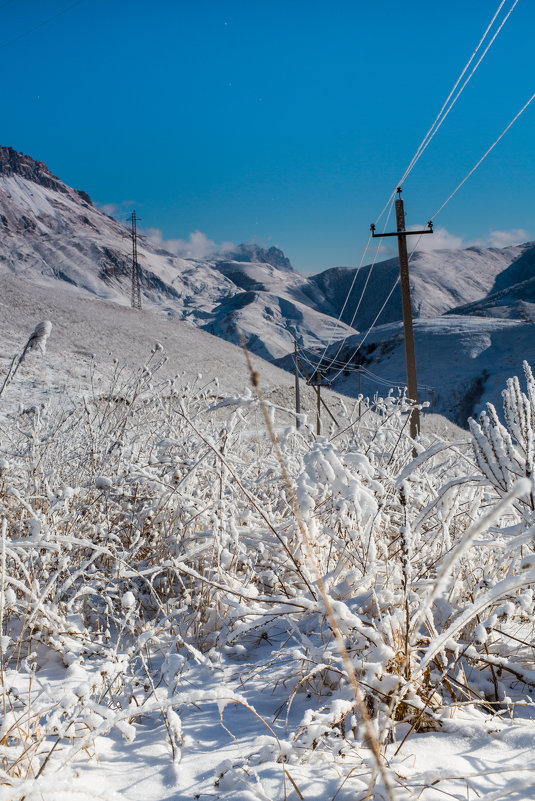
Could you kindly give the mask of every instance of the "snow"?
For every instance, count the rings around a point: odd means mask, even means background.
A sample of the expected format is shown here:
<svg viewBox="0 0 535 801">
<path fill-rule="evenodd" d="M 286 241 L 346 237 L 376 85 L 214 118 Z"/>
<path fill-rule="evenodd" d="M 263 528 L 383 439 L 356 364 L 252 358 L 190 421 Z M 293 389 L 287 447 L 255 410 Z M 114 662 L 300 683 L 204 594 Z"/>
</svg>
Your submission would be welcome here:
<svg viewBox="0 0 535 801">
<path fill-rule="evenodd" d="M 533 480 L 535 393 L 531 372 L 518 358 L 535 363 L 532 326 L 525 321 L 452 315 L 417 320 L 415 330 L 421 380 L 441 388 L 434 404 L 450 411 L 493 401 L 505 414 L 490 410 L 468 435 L 436 415 L 426 416 L 415 459 L 407 430 L 407 407 L 402 396 L 348 403 L 326 388 L 324 396 L 340 425 L 324 421 L 322 436 L 314 435 L 315 392 L 303 386 L 303 426 L 295 431 L 293 376 L 254 355 L 253 359 L 289 478 L 285 480 L 240 348 L 199 328 L 218 307 L 231 313 L 271 359 L 296 319 L 302 339 L 323 342 L 333 321 L 311 308 L 308 281 L 260 262 L 229 260 L 224 268 L 146 250 L 154 277 L 144 312 L 129 309 L 120 279 L 99 279 L 89 254 L 98 241 L 119 247 L 122 227 L 110 219 L 105 231 L 88 232 L 77 262 L 65 232 L 80 213 L 80 198 L 70 191 L 62 194 L 15 178 L 2 186 L 12 205 L 38 219 L 36 233 L 8 238 L 0 281 L 0 370 L 5 373 L 31 337 L 48 347 L 30 349 L 0 397 L 0 658 L 1 662 L 0 801 L 70 801 L 87 798 L 140 800 L 363 799 L 535 799 L 532 757 L 535 741 L 533 639 L 534 627 Z M 393 321 L 371 336 L 369 355 L 393 378 L 403 361 L 400 324 Z M 323 583 L 372 720 L 367 731 L 318 587 Z M 86 204 L 87 228 L 102 226 L 102 215 Z M 59 278 L 50 265 L 61 244 L 65 257 Z M 376 771 L 372 733 L 384 760 L 383 776 Z M 482 253 L 474 251 L 465 261 L 473 270 Z M 161 314 L 163 298 L 173 314 Z"/>
<path fill-rule="evenodd" d="M 509 268 L 517 262 L 530 264 L 530 270 L 534 269 L 533 242 L 501 249 L 489 248 L 470 248 L 459 250 L 416 251 L 411 258 L 410 267 L 412 302 L 415 315 L 421 317 L 436 317 L 463 305 L 479 301 L 494 290 L 500 276 L 506 282 L 505 276 Z M 398 259 L 390 259 L 376 264 L 371 274 L 355 325 L 360 330 L 365 330 L 371 325 L 399 273 Z M 355 268 L 338 267 L 327 270 L 312 278 L 335 308 L 341 309 L 355 273 Z M 343 319 L 349 323 L 369 273 L 369 267 L 364 265 L 358 273 Z M 386 324 L 401 319 L 401 296 L 399 285 L 394 292 L 381 317 L 381 323 Z M 514 272 L 509 280 L 514 281 L 518 276 Z"/>
<path fill-rule="evenodd" d="M 272 359 L 282 356 L 291 349 L 294 336 L 308 348 L 323 342 L 326 330 L 334 330 L 337 336 L 346 336 L 347 326 L 327 316 L 333 310 L 328 304 L 325 315 L 323 294 L 303 275 L 265 263 L 209 259 L 204 261 L 180 258 L 154 246 L 151 241 L 140 234 L 138 249 L 144 307 L 176 317 L 237 343 L 239 326 L 251 351 Z M 0 176 L 0 212 L 5 220 L 3 240 L 0 244 L 0 273 L 14 273 L 30 281 L 49 286 L 66 282 L 92 295 L 126 306 L 130 303 L 131 246 L 128 229 L 84 201 L 69 186 L 60 192 L 16 175 Z"/>
<path fill-rule="evenodd" d="M 524 359 L 535 364 L 535 342 L 532 322 L 485 317 L 474 317 L 449 314 L 440 317 L 414 320 L 414 337 L 420 400 L 431 403 L 431 411 L 444 415 L 462 427 L 466 427 L 468 417 L 479 414 L 487 401 L 500 405 L 502 390 L 508 378 L 521 372 Z M 376 327 L 368 336 L 365 346 L 358 351 L 362 364 L 374 375 L 362 374 L 362 391 L 367 395 L 386 392 L 382 381 L 395 388 L 405 386 L 403 328 L 401 322 Z M 349 361 L 362 341 L 360 335 L 347 338 L 342 349 L 335 343 L 328 349 L 324 363 L 335 357 L 342 362 Z M 332 375 L 336 377 L 334 385 L 338 391 L 354 396 L 357 377 L 355 371 L 346 376 L 338 367 L 323 370 L 328 381 Z"/>
<path fill-rule="evenodd" d="M 34 509 L 35 466 L 27 502 L 19 492 L 11 497 L 20 507 L 2 541 L 8 559 L 30 553 L 34 566 L 60 549 L 70 564 L 62 594 L 78 586 L 80 602 L 67 616 L 47 596 L 61 574 L 48 564 L 26 625 L 35 626 L 34 643 L 20 662 L 5 664 L 3 685 L 18 716 L 4 718 L 6 760 L 23 735 L 42 745 L 32 758 L 36 767 L 0 788 L 0 799 L 167 799 L 354 798 L 367 791 L 373 765 L 347 683 L 341 681 L 338 648 L 329 635 L 322 607 L 304 587 L 279 589 L 281 565 L 275 531 L 297 556 L 300 550 L 268 446 L 257 465 L 250 449 L 265 447 L 239 349 L 172 319 L 88 300 L 74 289 L 53 290 L 4 276 L 2 333 L 20 347 L 36 313 L 54 321 L 46 353 L 30 356 L 4 397 L 2 430 L 39 425 L 48 508 Z M 383 747 L 395 798 L 489 797 L 535 798 L 530 755 L 535 744 L 529 655 L 508 653 L 496 632 L 501 627 L 529 644 L 533 597 L 523 593 L 535 583 L 532 558 L 525 555 L 512 575 L 498 567 L 490 589 L 473 584 L 477 599 L 471 604 L 465 600 L 463 561 L 469 553 L 478 577 L 492 560 L 481 535 L 499 522 L 510 501 L 492 501 L 493 510 L 485 517 L 474 500 L 489 487 L 467 484 L 456 453 L 464 444 L 429 440 L 413 464 L 405 462 L 413 447 L 403 439 L 403 410 L 387 401 L 382 415 L 368 414 L 343 448 L 339 438 L 291 433 L 281 405 L 291 397 L 291 377 L 256 359 L 268 395 L 280 402 L 271 408 L 296 485 L 301 514 L 313 535 L 338 624 L 356 652 L 364 683 L 382 693 L 397 693 L 400 678 L 385 667 L 396 659 L 397 600 L 404 581 L 411 581 L 413 611 L 438 629 L 426 648 L 415 652 L 408 698 L 418 707 L 417 681 L 433 661 L 461 651 L 460 637 L 476 621 L 459 673 L 477 695 L 474 704 L 458 703 L 434 712 L 437 731 L 410 732 L 409 724 L 400 721 Z M 158 418 L 167 405 L 140 406 L 126 435 L 126 463 L 117 462 L 106 427 L 122 406 L 108 407 L 99 427 L 90 425 L 96 467 L 93 482 L 84 480 L 74 454 L 84 457 L 74 428 L 73 443 L 49 440 L 49 431 L 61 430 L 49 415 L 67 399 L 85 413 L 125 363 L 135 364 L 141 353 L 146 366 L 137 379 L 158 386 L 153 358 L 181 359 L 181 404 L 192 405 L 193 392 L 219 378 L 204 412 L 192 410 L 208 444 L 212 437 L 236 438 L 224 448 L 225 470 L 216 475 L 204 447 L 185 442 L 179 416 Z M 219 621 L 208 616 L 195 638 L 185 633 L 195 595 L 168 597 L 153 628 L 145 581 L 155 590 L 162 575 L 175 569 L 197 594 L 215 593 L 226 611 Z M 158 517 L 180 500 L 163 528 L 171 535 L 164 553 L 141 563 L 122 543 L 127 531 L 119 513 L 140 494 L 139 530 L 158 532 Z M 9 572 L 0 615 L 9 629 L 0 642 L 5 655 L 17 641 L 16 614 L 32 585 Z M 403 507 L 413 522 L 401 528 L 413 566 L 399 569 L 388 553 L 387 526 L 398 520 Z M 264 502 L 260 510 L 277 522 L 271 532 L 251 505 L 242 506 L 228 467 Z M 24 453 L 13 442 L 4 466 L 13 487 L 24 487 Z M 485 646 L 500 675 L 500 713 L 489 714 L 494 685 L 478 661 Z M 107 628 L 87 633 L 86 605 L 106 609 Z M 426 491 L 438 480 L 458 500 L 426 502 Z M 441 622 L 430 601 L 440 595 L 460 605 Z M 48 734 L 45 740 L 23 717 L 27 697 Z M 532 527 L 530 514 L 516 518 L 514 534 L 504 538 L 504 548 Z M 433 584 L 422 581 L 424 558 L 443 564 Z M 41 409 L 38 419 L 16 415 L 14 399 Z M 108 584 L 95 594 L 92 584 L 105 564 L 112 566 Z M 186 539 L 182 506 L 200 522 Z M 101 510 L 101 522 L 88 529 L 82 509 Z M 39 777 L 34 773 L 59 735 L 61 742 Z M 121 383 L 127 422 L 134 384 Z M 404 486 L 405 507 L 395 505 L 394 485 Z M 372 791 L 377 799 L 389 797 L 379 780 Z M 449 551 L 448 519 L 459 545 Z M 47 452 L 52 446 L 65 454 L 65 464 Z M 433 520 L 439 521 L 436 543 L 429 539 Z M 220 396 L 223 384 L 234 391 L 228 402 Z M 20 515 L 26 515 L 26 527 L 13 532 Z M 360 564 L 362 545 L 368 541 L 366 563 Z M 464 517 L 464 539 L 454 532 Z M 212 508 L 209 498 L 214 489 L 218 503 Z M 472 321 L 452 321 L 469 329 Z M 234 573 L 240 560 L 250 564 Z M 304 567 L 311 588 L 316 582 Z M 207 421 L 217 413 L 215 428 Z"/>
</svg>

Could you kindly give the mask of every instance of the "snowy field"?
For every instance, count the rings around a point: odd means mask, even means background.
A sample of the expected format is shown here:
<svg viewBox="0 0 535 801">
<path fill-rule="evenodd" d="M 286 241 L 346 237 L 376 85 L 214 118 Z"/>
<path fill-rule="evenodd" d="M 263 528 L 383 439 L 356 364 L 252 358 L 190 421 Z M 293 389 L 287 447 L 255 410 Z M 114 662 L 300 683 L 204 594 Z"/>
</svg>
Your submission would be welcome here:
<svg viewBox="0 0 535 801">
<path fill-rule="evenodd" d="M 0 388 L 10 368 L 13 376 L 0 393 L 1 658 L 0 800 L 191 799 L 359 801 L 365 799 L 515 799 L 535 799 L 534 617 L 532 588 L 535 581 L 533 473 L 535 413 L 535 384 L 530 373 L 508 384 L 504 416 L 489 415 L 468 434 L 435 417 L 427 420 L 420 442 L 409 441 L 405 403 L 398 398 L 359 405 L 324 394 L 340 425 L 330 422 L 319 439 L 314 432 L 314 396 L 305 396 L 308 419 L 297 432 L 293 424 L 293 378 L 257 358 L 264 407 L 252 391 L 243 353 L 233 346 L 171 319 L 82 299 L 76 291 L 40 287 L 2 276 Z M 52 331 L 43 328 L 19 365 L 17 360 L 36 324 L 50 319 Z"/>
</svg>

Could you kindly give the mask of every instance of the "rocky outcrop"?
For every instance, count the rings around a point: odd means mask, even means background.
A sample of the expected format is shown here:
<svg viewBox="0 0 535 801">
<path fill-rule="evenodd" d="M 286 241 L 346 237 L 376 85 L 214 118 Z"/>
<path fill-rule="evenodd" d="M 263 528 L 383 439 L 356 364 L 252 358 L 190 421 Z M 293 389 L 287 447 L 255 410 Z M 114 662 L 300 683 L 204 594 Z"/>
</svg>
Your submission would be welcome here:
<svg viewBox="0 0 535 801">
<path fill-rule="evenodd" d="M 282 270 L 293 272 L 293 268 L 290 261 L 279 248 L 273 246 L 268 249 L 262 248 L 260 245 L 252 244 L 240 244 L 233 250 L 224 254 L 226 260 L 242 262 L 256 262 L 270 264 Z"/>
<path fill-rule="evenodd" d="M 17 175 L 42 186 L 64 194 L 74 195 L 89 205 L 93 205 L 89 195 L 81 190 L 74 190 L 67 186 L 58 178 L 52 174 L 44 162 L 37 161 L 26 155 L 18 152 L 10 147 L 0 146 L 0 175 L 6 176 Z"/>
</svg>

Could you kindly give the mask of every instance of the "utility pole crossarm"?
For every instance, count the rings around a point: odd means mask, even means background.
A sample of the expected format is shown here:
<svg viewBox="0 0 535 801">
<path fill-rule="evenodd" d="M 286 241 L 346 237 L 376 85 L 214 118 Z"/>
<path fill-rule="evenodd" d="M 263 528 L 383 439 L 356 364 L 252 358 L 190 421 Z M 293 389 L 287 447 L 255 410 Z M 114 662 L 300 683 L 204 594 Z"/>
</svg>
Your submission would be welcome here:
<svg viewBox="0 0 535 801">
<path fill-rule="evenodd" d="M 433 224 L 429 220 L 427 229 L 420 230 L 402 231 L 386 233 L 375 233 L 375 226 L 373 223 L 370 227 L 372 232 L 372 238 L 378 238 L 398 236 L 404 236 L 430 234 L 434 233 L 432 226 Z"/>
</svg>

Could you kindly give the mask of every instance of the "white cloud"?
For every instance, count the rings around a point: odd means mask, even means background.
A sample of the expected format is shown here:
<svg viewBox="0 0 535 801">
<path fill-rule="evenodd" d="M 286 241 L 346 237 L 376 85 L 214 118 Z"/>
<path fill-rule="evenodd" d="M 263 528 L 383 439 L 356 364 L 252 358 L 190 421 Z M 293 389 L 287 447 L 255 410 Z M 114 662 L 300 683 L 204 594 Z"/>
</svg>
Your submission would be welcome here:
<svg viewBox="0 0 535 801">
<path fill-rule="evenodd" d="M 107 204 L 99 204 L 98 207 L 101 211 L 110 216 L 114 215 L 118 209 L 118 208 L 117 204 L 109 203 Z"/>
<path fill-rule="evenodd" d="M 235 248 L 235 245 L 231 242 L 216 243 L 200 231 L 195 231 L 189 234 L 189 240 L 177 239 L 164 239 L 161 229 L 155 228 L 144 229 L 143 233 L 153 244 L 170 252 L 178 257 L 202 260 L 217 255 L 221 255 Z"/>
<path fill-rule="evenodd" d="M 132 209 L 135 202 L 126 200 L 118 203 L 107 203 L 103 204 L 99 203 L 95 203 L 96 207 L 103 212 L 111 217 L 123 219 Z"/>
<path fill-rule="evenodd" d="M 501 231 L 499 230 L 491 231 L 487 239 L 480 239 L 470 243 L 470 245 L 488 247 L 501 248 L 526 242 L 531 240 L 530 233 L 523 229 L 512 229 L 508 231 Z"/>
<path fill-rule="evenodd" d="M 389 246 L 385 244 L 381 243 L 377 248 L 377 254 L 383 256 L 383 255 L 387 255 L 389 256 L 394 254 L 394 249 Z"/>
<path fill-rule="evenodd" d="M 463 242 L 463 238 L 453 234 L 443 227 L 438 227 L 433 229 L 433 234 L 429 235 L 422 235 L 418 241 L 418 236 L 412 237 L 409 241 L 408 248 L 410 252 L 415 246 L 418 251 L 429 251 L 447 249 L 460 249 L 469 246 Z M 409 226 L 407 230 L 426 230 L 428 226 L 420 225 Z"/>
<path fill-rule="evenodd" d="M 409 240 L 408 250 L 412 250 L 415 245 L 418 251 L 430 251 L 446 249 L 462 249 L 470 247 L 482 247 L 503 248 L 529 241 L 531 237 L 528 231 L 521 229 L 512 229 L 508 231 L 493 230 L 489 232 L 488 236 L 474 240 L 465 240 L 460 236 L 454 234 L 442 227 L 435 227 L 433 235 L 422 235 L 419 242 L 417 238 L 414 244 Z M 413 225 L 406 230 L 419 230 L 426 229 L 424 225 Z"/>
</svg>

